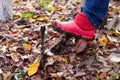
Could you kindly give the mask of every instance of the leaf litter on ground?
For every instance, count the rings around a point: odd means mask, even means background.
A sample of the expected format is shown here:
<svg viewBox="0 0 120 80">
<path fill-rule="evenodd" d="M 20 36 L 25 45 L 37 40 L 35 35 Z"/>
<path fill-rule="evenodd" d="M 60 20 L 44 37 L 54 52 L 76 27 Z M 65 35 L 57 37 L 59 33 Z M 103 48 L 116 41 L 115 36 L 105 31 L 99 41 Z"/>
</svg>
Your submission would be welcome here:
<svg viewBox="0 0 120 80">
<path fill-rule="evenodd" d="M 119 53 L 120 49 L 119 48 L 120 44 L 119 39 L 120 35 L 119 26 L 118 26 L 120 22 L 119 18 L 120 14 L 119 10 L 120 10 L 119 6 L 120 2 L 112 1 L 111 0 L 109 8 L 108 17 L 108 22 L 102 32 L 98 32 L 99 36 L 94 39 L 94 41 L 89 42 L 88 48 L 80 55 L 76 55 L 73 51 L 73 46 L 74 44 L 75 46 L 74 38 L 71 39 L 73 45 L 65 45 L 64 47 L 68 46 L 66 47 L 68 48 L 62 48 L 63 50 L 65 49 L 66 51 L 60 51 L 59 53 L 55 54 L 50 52 L 50 48 L 53 43 L 57 42 L 57 38 L 58 40 L 60 36 L 64 36 L 61 34 L 57 33 L 51 29 L 51 21 L 58 19 L 63 21 L 67 20 L 71 20 L 74 18 L 70 16 L 72 15 L 73 11 L 78 12 L 80 9 L 80 3 L 71 0 L 72 4 L 66 0 L 62 1 L 51 0 L 50 4 L 53 7 L 49 6 L 48 7 L 48 8 L 38 5 L 40 4 L 44 5 L 43 1 L 41 4 L 38 0 L 30 1 L 32 0 L 23 0 L 19 1 L 13 0 L 13 5 L 14 21 L 14 25 L 10 22 L 1 26 L 1 22 L 0 25 L 0 31 L 1 29 L 0 36 L 0 51 L 0 69 L 2 70 L 0 74 L 0 75 L 4 76 L 2 80 L 8 80 L 21 79 L 26 80 L 30 79 L 35 80 L 49 80 L 47 79 L 55 80 L 53 79 L 60 80 L 66 79 L 71 80 L 104 80 L 106 79 L 111 80 L 118 79 L 120 78 L 119 73 Z M 46 52 L 44 52 L 50 56 L 47 58 L 47 62 L 45 65 L 45 70 L 43 71 L 38 68 L 38 72 L 29 78 L 27 74 L 28 69 L 25 69 L 26 68 L 39 56 L 41 46 L 37 44 L 39 44 L 40 37 L 39 32 L 39 27 L 44 24 L 48 25 L 46 29 L 45 42 Z M 26 70 L 24 72 L 24 76 L 21 76 L 24 69 Z M 50 11 L 54 8 L 55 9 L 51 12 L 47 12 L 50 10 Z M 100 38 L 101 34 L 106 35 Z M 111 22 L 109 22 L 110 19 Z M 72 43 L 67 43 L 70 44 Z M 20 70 L 22 71 L 17 71 Z"/>
</svg>

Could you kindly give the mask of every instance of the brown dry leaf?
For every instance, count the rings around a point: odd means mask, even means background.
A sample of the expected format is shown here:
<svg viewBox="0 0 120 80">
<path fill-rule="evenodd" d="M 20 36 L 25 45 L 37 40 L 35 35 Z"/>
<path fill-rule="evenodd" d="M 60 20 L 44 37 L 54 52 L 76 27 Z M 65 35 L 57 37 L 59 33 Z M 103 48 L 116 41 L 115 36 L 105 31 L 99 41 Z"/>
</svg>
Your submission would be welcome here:
<svg viewBox="0 0 120 80">
<path fill-rule="evenodd" d="M 119 44 L 112 42 L 110 42 L 106 45 L 106 49 L 109 49 L 109 51 L 113 49 L 113 50 L 117 50 L 117 45 Z"/>
<path fill-rule="evenodd" d="M 18 46 L 10 46 L 9 49 L 9 51 L 13 52 L 17 50 Z"/>
<path fill-rule="evenodd" d="M 6 52 L 7 52 L 7 49 L 8 47 L 4 45 L 5 46 L 0 46 L 1 47 L 1 51 Z"/>
<path fill-rule="evenodd" d="M 53 56 L 56 61 L 63 62 L 67 63 L 68 62 L 67 58 L 64 58 L 60 56 Z"/>
<path fill-rule="evenodd" d="M 101 69 L 100 68 L 99 72 L 105 72 L 106 73 L 112 69 L 111 67 L 105 67 Z"/>
<path fill-rule="evenodd" d="M 87 46 L 88 42 L 85 40 L 82 39 L 78 41 L 76 45 L 74 50 L 76 53 L 80 53 L 80 52 L 84 51 L 84 50 Z"/>
<path fill-rule="evenodd" d="M 15 67 L 21 67 L 19 66 L 23 65 L 24 61 L 22 60 L 21 60 L 13 65 L 17 66 Z"/>
<path fill-rule="evenodd" d="M 103 67 L 110 67 L 112 66 L 108 66 L 108 58 L 104 58 L 104 57 L 97 54 L 96 56 L 96 60 L 100 62 L 105 66 Z"/>
<path fill-rule="evenodd" d="M 77 72 L 74 76 L 74 77 L 78 77 L 86 75 L 86 73 L 84 72 Z"/>
<path fill-rule="evenodd" d="M 33 76 L 32 75 L 31 80 L 43 80 L 39 74 Z"/>
<path fill-rule="evenodd" d="M 64 73 L 65 72 L 59 72 L 55 73 L 50 73 L 51 77 L 63 77 Z"/>
<path fill-rule="evenodd" d="M 16 28 L 15 29 L 11 29 L 12 35 L 16 35 L 20 34 L 21 30 L 22 29 Z"/>
<path fill-rule="evenodd" d="M 109 57 L 110 61 L 115 62 L 120 62 L 120 54 L 118 53 L 111 53 Z"/>
<path fill-rule="evenodd" d="M 31 50 L 32 48 L 32 46 L 30 44 L 26 43 L 24 43 L 23 46 L 24 50 Z"/>
<path fill-rule="evenodd" d="M 69 57 L 70 63 L 74 63 L 76 61 L 75 57 L 76 59 L 76 55 L 75 54 L 71 54 Z"/>
<path fill-rule="evenodd" d="M 64 74 L 64 72 L 57 72 L 57 75 L 58 77 L 62 77 Z"/>
<path fill-rule="evenodd" d="M 101 80 L 107 80 L 105 79 L 108 75 L 108 73 L 104 72 L 102 73 L 97 73 L 97 78 Z"/>
<path fill-rule="evenodd" d="M 48 57 L 47 60 L 47 62 L 45 66 L 53 65 L 54 64 L 56 60 L 52 57 Z"/>
<path fill-rule="evenodd" d="M 99 39 L 98 41 L 100 46 L 106 46 L 106 45 L 108 42 L 108 40 L 104 34 L 102 34 Z"/>
<path fill-rule="evenodd" d="M 13 61 L 15 62 L 19 62 L 19 58 L 17 54 L 15 53 L 11 53 L 11 55 L 10 55 Z"/>
<path fill-rule="evenodd" d="M 13 6 L 17 7 L 18 5 L 19 7 L 19 1 L 16 0 L 16 2 L 15 0 Z"/>
<path fill-rule="evenodd" d="M 8 54 L 3 53 L 5 52 L 0 51 L 0 67 L 2 67 L 6 64 L 4 63 L 8 63 L 9 61 L 7 57 L 5 56 Z"/>
<path fill-rule="evenodd" d="M 7 76 L 3 79 L 6 80 L 11 80 L 12 78 L 12 73 L 11 72 L 7 72 L 5 76 Z"/>
<path fill-rule="evenodd" d="M 73 77 L 69 76 L 64 78 L 67 80 L 79 80 Z"/>
<path fill-rule="evenodd" d="M 50 55 L 48 56 L 53 56 L 54 55 L 48 48 L 46 51 L 45 49 L 45 54 Z"/>
<path fill-rule="evenodd" d="M 28 71 L 28 75 L 31 76 L 35 74 L 38 70 L 39 65 L 40 65 L 39 61 L 36 61 L 34 62 L 29 66 Z"/>
</svg>

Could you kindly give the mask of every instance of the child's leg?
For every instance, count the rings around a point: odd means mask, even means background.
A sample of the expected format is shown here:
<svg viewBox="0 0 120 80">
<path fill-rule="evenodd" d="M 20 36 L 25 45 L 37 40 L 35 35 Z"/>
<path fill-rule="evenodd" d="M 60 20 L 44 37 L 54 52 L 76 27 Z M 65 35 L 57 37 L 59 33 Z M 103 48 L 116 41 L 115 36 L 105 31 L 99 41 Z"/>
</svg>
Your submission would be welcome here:
<svg viewBox="0 0 120 80">
<path fill-rule="evenodd" d="M 69 22 L 60 22 L 56 21 L 54 22 L 55 24 L 53 25 L 53 29 L 57 31 L 61 31 L 70 33 L 76 35 L 81 36 L 85 38 L 90 39 L 94 37 L 94 27 L 96 27 L 100 25 L 101 25 L 102 21 L 103 23 L 104 17 L 106 14 L 108 7 L 109 0 L 86 0 L 85 5 L 81 8 L 82 12 L 78 13 L 73 21 Z"/>
<path fill-rule="evenodd" d="M 103 21 L 108 9 L 109 0 L 88 0 L 84 3 L 86 4 L 81 8 L 82 12 L 86 15 L 89 20 L 93 25 L 94 26 L 96 27 L 102 24 Z"/>
<path fill-rule="evenodd" d="M 94 27 L 96 27 L 100 25 L 101 25 L 102 21 L 103 23 L 104 17 L 106 14 L 108 7 L 109 0 L 86 0 L 85 4 L 83 5 L 81 9 L 83 11 L 79 13 L 78 13 L 73 21 L 67 22 L 63 22 L 55 21 L 53 27 L 53 29 L 59 32 L 59 31 L 64 33 L 65 32 L 73 34 L 78 36 L 82 36 L 83 38 L 92 39 L 93 39 L 94 35 L 94 31 L 95 31 Z M 78 53 L 82 51 L 83 50 L 84 50 L 87 45 L 87 41 L 85 40 L 78 40 L 76 45 L 75 48 L 75 52 Z M 84 48 L 83 46 L 82 44 L 84 44 Z M 82 50 L 81 49 L 82 46 Z"/>
</svg>

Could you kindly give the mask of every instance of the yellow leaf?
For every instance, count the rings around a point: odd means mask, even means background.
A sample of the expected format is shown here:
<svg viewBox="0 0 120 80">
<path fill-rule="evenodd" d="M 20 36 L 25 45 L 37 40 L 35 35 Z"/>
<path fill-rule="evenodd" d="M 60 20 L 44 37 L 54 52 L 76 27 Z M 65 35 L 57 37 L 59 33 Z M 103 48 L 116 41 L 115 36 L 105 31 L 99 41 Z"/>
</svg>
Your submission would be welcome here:
<svg viewBox="0 0 120 80">
<path fill-rule="evenodd" d="M 62 58 L 62 61 L 66 63 L 68 62 L 66 58 Z"/>
<path fill-rule="evenodd" d="M 28 75 L 31 76 L 35 74 L 38 70 L 39 65 L 40 65 L 39 61 L 36 61 L 34 62 L 29 66 L 28 71 Z"/>
<path fill-rule="evenodd" d="M 116 33 L 114 34 L 120 35 L 120 31 L 115 30 L 117 31 L 113 33 Z"/>
<path fill-rule="evenodd" d="M 60 19 L 60 21 L 64 21 L 65 17 L 66 16 L 62 16 Z"/>
<path fill-rule="evenodd" d="M 13 19 L 15 20 L 20 18 L 20 16 L 18 15 L 13 15 Z"/>
<path fill-rule="evenodd" d="M 40 17 L 36 18 L 36 21 L 41 21 L 48 22 L 48 17 L 46 16 L 44 17 Z"/>
<path fill-rule="evenodd" d="M 62 10 L 63 8 L 64 7 L 60 5 L 56 5 L 58 6 L 55 6 L 56 10 Z"/>
<path fill-rule="evenodd" d="M 102 34 L 98 41 L 100 46 L 106 46 L 106 45 L 108 41 L 108 40 L 104 34 Z"/>
<path fill-rule="evenodd" d="M 29 44 L 28 43 L 24 43 L 23 46 L 24 50 L 31 50 L 32 46 Z"/>
<path fill-rule="evenodd" d="M 109 35 L 111 35 L 115 34 L 116 36 L 120 36 L 120 31 L 116 30 L 117 31 L 111 31 L 110 30 Z"/>
</svg>

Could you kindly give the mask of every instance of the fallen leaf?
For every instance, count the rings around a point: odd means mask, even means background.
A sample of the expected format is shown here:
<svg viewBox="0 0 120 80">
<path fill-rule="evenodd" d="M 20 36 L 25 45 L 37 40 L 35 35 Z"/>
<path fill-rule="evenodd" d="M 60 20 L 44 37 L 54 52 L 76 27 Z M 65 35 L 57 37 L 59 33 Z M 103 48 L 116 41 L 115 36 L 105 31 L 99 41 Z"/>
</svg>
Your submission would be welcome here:
<svg viewBox="0 0 120 80">
<path fill-rule="evenodd" d="M 12 73 L 11 72 L 7 72 L 5 76 L 4 80 L 11 80 L 12 78 Z"/>
<path fill-rule="evenodd" d="M 74 77 L 78 77 L 86 75 L 86 73 L 84 72 L 77 72 L 74 76 Z"/>
<path fill-rule="evenodd" d="M 24 17 L 29 18 L 33 16 L 33 14 L 31 13 L 26 13 L 28 12 L 24 13 L 23 12 L 22 17 Z"/>
<path fill-rule="evenodd" d="M 74 63 L 76 61 L 75 57 L 76 59 L 76 55 L 75 54 L 71 54 L 69 57 L 70 63 Z"/>
<path fill-rule="evenodd" d="M 20 18 L 20 16 L 19 15 L 15 15 L 14 13 L 13 18 L 15 20 Z"/>
<path fill-rule="evenodd" d="M 12 59 L 14 62 L 18 62 L 19 60 L 19 58 L 17 54 L 15 53 L 11 53 L 11 55 L 10 55 Z"/>
<path fill-rule="evenodd" d="M 53 6 L 49 4 L 47 7 L 47 11 L 50 12 L 52 12 L 54 8 Z"/>
<path fill-rule="evenodd" d="M 109 57 L 110 60 L 114 62 L 120 62 L 120 54 L 118 53 L 111 53 Z"/>
<path fill-rule="evenodd" d="M 59 5 L 55 6 L 55 9 L 58 10 L 62 10 L 63 8 L 63 6 Z"/>
<path fill-rule="evenodd" d="M 73 77 L 69 76 L 64 78 L 67 80 L 79 80 Z"/>
<path fill-rule="evenodd" d="M 120 31 L 117 30 L 113 33 L 120 36 Z"/>
<path fill-rule="evenodd" d="M 64 21 L 65 20 L 65 16 L 62 16 L 60 19 L 60 21 Z"/>
<path fill-rule="evenodd" d="M 113 42 L 109 42 L 106 46 L 106 49 L 112 50 L 110 49 L 116 49 L 117 48 L 117 44 Z"/>
<path fill-rule="evenodd" d="M 66 58 L 62 58 L 62 61 L 66 63 L 68 62 Z"/>
<path fill-rule="evenodd" d="M 49 56 L 53 56 L 54 54 L 48 49 L 49 50 L 45 50 L 45 54 L 47 54 Z"/>
<path fill-rule="evenodd" d="M 53 65 L 55 63 L 55 59 L 52 57 L 48 57 L 47 60 L 47 62 L 45 66 Z"/>
<path fill-rule="evenodd" d="M 105 72 L 106 73 L 112 69 L 110 67 L 106 67 L 101 69 L 100 68 L 99 72 Z"/>
<path fill-rule="evenodd" d="M 40 17 L 36 18 L 36 21 L 40 21 L 43 22 L 41 21 L 48 22 L 48 17 L 46 16 L 44 17 Z"/>
<path fill-rule="evenodd" d="M 108 75 L 109 74 L 104 72 L 102 73 L 97 73 L 97 78 L 101 80 L 104 80 Z"/>
<path fill-rule="evenodd" d="M 21 60 L 13 65 L 17 66 L 15 67 L 19 67 L 23 65 L 22 64 L 25 62 L 22 60 Z"/>
<path fill-rule="evenodd" d="M 119 74 L 117 73 L 113 73 L 112 76 L 112 80 L 119 80 Z"/>
<path fill-rule="evenodd" d="M 54 73 L 55 71 L 55 67 L 52 66 L 54 65 L 49 65 L 51 66 L 46 66 L 46 69 L 48 73 Z"/>
<path fill-rule="evenodd" d="M 7 48 L 9 47 L 6 46 L 2 46 L 1 51 L 6 52 L 7 52 Z"/>
<path fill-rule="evenodd" d="M 100 46 L 106 46 L 106 45 L 108 42 L 108 40 L 104 34 L 102 34 L 99 39 L 98 41 Z"/>
<path fill-rule="evenodd" d="M 62 77 L 64 74 L 64 72 L 57 72 L 57 75 L 58 77 Z"/>
<path fill-rule="evenodd" d="M 43 80 L 39 74 L 33 76 L 32 75 L 31 80 Z"/>
<path fill-rule="evenodd" d="M 0 67 L 3 67 L 5 64 L 5 59 L 1 57 L 0 58 Z"/>
<path fill-rule="evenodd" d="M 24 43 L 23 46 L 24 50 L 31 50 L 32 46 L 29 44 L 28 43 Z"/>
<path fill-rule="evenodd" d="M 85 50 L 87 46 L 88 42 L 86 40 L 80 39 L 82 40 L 79 40 L 76 44 L 74 51 L 77 53 L 79 53 Z"/>
<path fill-rule="evenodd" d="M 50 73 L 51 77 L 63 77 L 64 73 L 65 72 L 59 72 L 55 73 Z"/>
<path fill-rule="evenodd" d="M 101 62 L 102 63 L 104 67 L 109 67 L 108 64 L 108 58 L 104 58 L 103 56 L 97 55 L 96 56 L 97 61 Z"/>
<path fill-rule="evenodd" d="M 117 38 L 115 37 L 114 37 L 107 35 L 107 37 L 110 41 L 115 42 L 119 42 Z"/>
<path fill-rule="evenodd" d="M 18 47 L 19 46 L 10 46 L 9 49 L 11 52 L 16 51 Z"/>
<path fill-rule="evenodd" d="M 0 67 L 0 74 L 4 73 L 3 72 L 3 71 Z"/>
<path fill-rule="evenodd" d="M 45 0 L 40 0 L 40 2 L 39 2 L 41 6 L 44 6 L 45 4 Z"/>
<path fill-rule="evenodd" d="M 39 65 L 40 65 L 39 61 L 36 61 L 34 62 L 29 66 L 28 71 L 28 75 L 31 76 L 35 74 L 38 70 Z"/>
<path fill-rule="evenodd" d="M 53 56 L 56 61 L 63 62 L 67 63 L 68 62 L 67 58 L 64 58 L 60 56 Z"/>
</svg>

